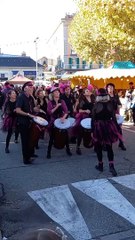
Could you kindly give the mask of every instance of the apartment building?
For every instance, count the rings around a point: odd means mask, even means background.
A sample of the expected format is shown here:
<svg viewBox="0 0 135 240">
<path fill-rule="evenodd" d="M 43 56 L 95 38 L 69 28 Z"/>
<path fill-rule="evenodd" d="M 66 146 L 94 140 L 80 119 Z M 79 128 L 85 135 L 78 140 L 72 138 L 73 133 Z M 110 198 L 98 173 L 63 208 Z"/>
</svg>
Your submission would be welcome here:
<svg viewBox="0 0 135 240">
<path fill-rule="evenodd" d="M 69 42 L 69 26 L 74 16 L 74 14 L 72 15 L 67 14 L 64 18 L 62 18 L 60 23 L 56 29 L 50 37 L 47 44 L 48 44 L 48 48 L 50 52 L 50 58 L 53 59 L 57 60 L 56 69 L 56 73 L 59 74 L 63 74 L 64 72 L 71 73 L 78 71 L 94 68 L 99 68 L 103 66 L 100 64 L 87 63 L 87 62 L 79 57 L 72 48 Z"/>
</svg>

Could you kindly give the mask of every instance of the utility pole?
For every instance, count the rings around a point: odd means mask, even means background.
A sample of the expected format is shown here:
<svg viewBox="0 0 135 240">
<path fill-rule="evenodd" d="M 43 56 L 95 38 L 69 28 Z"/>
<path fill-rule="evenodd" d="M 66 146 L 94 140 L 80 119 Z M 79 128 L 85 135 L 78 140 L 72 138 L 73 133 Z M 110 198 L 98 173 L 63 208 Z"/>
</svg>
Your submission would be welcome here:
<svg viewBox="0 0 135 240">
<path fill-rule="evenodd" d="M 38 77 L 38 43 L 39 37 L 38 37 L 34 40 L 36 52 L 36 81 Z"/>
</svg>

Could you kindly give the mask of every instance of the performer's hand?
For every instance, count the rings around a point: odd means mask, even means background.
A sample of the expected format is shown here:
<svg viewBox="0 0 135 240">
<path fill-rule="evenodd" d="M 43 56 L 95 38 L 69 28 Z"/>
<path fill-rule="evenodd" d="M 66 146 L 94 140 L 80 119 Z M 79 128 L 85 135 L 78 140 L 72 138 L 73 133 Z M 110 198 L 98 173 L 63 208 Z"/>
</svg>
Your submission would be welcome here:
<svg viewBox="0 0 135 240">
<path fill-rule="evenodd" d="M 57 107 L 61 106 L 61 103 L 59 103 L 56 105 Z"/>
<path fill-rule="evenodd" d="M 40 108 L 40 113 L 42 113 L 46 114 L 46 112 L 41 109 Z"/>
<path fill-rule="evenodd" d="M 34 118 L 35 116 L 31 114 L 28 113 L 27 116 L 31 118 Z"/>
<path fill-rule="evenodd" d="M 90 109 L 89 111 L 87 108 L 86 113 L 90 114 Z"/>
<path fill-rule="evenodd" d="M 65 119 L 66 118 L 62 118 L 60 119 L 63 124 L 65 120 Z"/>
<path fill-rule="evenodd" d="M 35 107 L 34 108 L 34 112 L 39 113 L 40 112 L 40 108 L 37 106 Z"/>
</svg>

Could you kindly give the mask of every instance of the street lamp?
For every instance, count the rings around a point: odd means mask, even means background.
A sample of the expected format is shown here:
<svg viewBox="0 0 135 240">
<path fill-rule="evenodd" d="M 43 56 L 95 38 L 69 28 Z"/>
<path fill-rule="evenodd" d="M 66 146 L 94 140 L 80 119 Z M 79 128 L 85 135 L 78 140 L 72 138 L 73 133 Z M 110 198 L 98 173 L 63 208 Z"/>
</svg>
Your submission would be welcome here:
<svg viewBox="0 0 135 240">
<path fill-rule="evenodd" d="M 38 37 L 34 40 L 36 51 L 36 79 L 37 81 L 38 73 L 38 53 L 37 55 L 38 49 L 38 43 L 39 37 Z"/>
</svg>

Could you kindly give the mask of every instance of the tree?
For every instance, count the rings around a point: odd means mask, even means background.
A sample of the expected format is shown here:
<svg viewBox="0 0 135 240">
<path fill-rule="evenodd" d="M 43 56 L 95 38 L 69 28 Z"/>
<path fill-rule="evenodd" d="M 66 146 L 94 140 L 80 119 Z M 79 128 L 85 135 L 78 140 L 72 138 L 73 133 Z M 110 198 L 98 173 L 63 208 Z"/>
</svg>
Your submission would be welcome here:
<svg viewBox="0 0 135 240">
<path fill-rule="evenodd" d="M 78 11 L 73 19 L 70 26 L 69 33 L 69 39 L 72 46 L 75 51 L 84 59 L 88 61 L 101 61 L 108 62 L 112 60 L 135 60 L 135 0 L 76 0 L 78 7 Z"/>
</svg>

